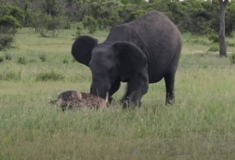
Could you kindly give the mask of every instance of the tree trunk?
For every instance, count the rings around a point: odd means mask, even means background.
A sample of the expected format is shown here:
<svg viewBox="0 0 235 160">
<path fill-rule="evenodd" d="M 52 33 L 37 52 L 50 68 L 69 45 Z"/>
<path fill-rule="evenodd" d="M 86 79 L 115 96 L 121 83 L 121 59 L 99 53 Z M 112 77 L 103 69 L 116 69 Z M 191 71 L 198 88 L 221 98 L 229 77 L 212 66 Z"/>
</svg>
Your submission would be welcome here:
<svg viewBox="0 0 235 160">
<path fill-rule="evenodd" d="M 226 7 L 228 0 L 219 0 L 220 4 L 220 31 L 219 35 L 220 51 L 220 57 L 227 57 L 227 48 L 225 40 L 225 17 Z"/>
</svg>

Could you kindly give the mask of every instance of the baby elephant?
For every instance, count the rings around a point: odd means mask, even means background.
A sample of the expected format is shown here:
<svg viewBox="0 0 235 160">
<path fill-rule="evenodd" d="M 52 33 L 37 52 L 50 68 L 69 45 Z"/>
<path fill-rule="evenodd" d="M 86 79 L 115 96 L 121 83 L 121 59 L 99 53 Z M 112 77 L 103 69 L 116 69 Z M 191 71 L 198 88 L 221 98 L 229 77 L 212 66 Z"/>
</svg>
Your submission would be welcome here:
<svg viewBox="0 0 235 160">
<path fill-rule="evenodd" d="M 78 91 L 68 91 L 61 93 L 56 100 L 49 102 L 52 104 L 58 103 L 64 112 L 65 108 L 66 109 L 67 105 L 70 109 L 74 107 L 79 108 L 83 106 L 89 107 L 90 108 L 94 108 L 107 107 L 108 105 L 108 95 L 106 96 L 106 100 L 103 99 L 99 97 L 89 94 Z"/>
</svg>

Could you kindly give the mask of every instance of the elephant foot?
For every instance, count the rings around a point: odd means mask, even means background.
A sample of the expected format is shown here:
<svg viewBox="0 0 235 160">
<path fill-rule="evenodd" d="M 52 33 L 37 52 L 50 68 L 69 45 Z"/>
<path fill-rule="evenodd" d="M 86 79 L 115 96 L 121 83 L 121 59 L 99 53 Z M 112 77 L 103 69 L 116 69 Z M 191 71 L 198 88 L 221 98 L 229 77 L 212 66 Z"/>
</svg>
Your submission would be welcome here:
<svg viewBox="0 0 235 160">
<path fill-rule="evenodd" d="M 123 109 L 130 108 L 141 107 L 141 101 L 135 101 L 137 102 L 132 101 L 128 98 L 125 98 L 123 101 L 122 99 Z"/>
<path fill-rule="evenodd" d="M 165 105 L 171 105 L 175 103 L 175 99 L 166 99 Z"/>
</svg>

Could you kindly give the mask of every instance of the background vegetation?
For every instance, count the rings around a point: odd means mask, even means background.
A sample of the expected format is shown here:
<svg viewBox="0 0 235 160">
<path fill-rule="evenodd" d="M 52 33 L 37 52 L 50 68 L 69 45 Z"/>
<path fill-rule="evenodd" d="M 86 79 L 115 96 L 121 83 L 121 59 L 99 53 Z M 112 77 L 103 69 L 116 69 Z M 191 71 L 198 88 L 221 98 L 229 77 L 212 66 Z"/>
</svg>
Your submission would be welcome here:
<svg viewBox="0 0 235 160">
<path fill-rule="evenodd" d="M 190 32 L 194 34 L 206 35 L 214 33 L 219 34 L 219 0 L 213 0 L 213 3 L 197 0 L 189 0 L 186 2 L 171 2 L 171 0 L 153 0 L 147 3 L 143 0 L 67 0 L 33 0 L 29 1 L 25 0 L 0 0 L 1 7 L 0 12 L 1 19 L 0 20 L 0 26 L 15 28 L 22 26 L 32 27 L 44 37 L 52 36 L 56 36 L 59 34 L 55 32 L 59 29 L 69 29 L 74 22 L 82 22 L 84 27 L 88 29 L 90 34 L 98 30 L 109 30 L 115 25 L 130 21 L 135 19 L 149 11 L 159 11 L 165 13 L 173 22 L 179 26 L 181 32 Z M 233 1 L 228 3 L 227 7 L 226 22 L 226 35 L 230 37 L 233 30 L 234 30 L 235 18 L 235 2 Z"/>
<path fill-rule="evenodd" d="M 228 46 L 229 58 L 219 58 L 218 53 L 208 51 L 212 42 L 205 36 L 197 36 L 187 33 L 182 34 L 183 48 L 176 77 L 176 103 L 165 107 L 165 86 L 164 81 L 149 86 L 149 92 L 142 98 L 143 106 L 132 110 L 123 110 L 118 102 L 122 97 L 125 91 L 125 84 L 122 84 L 121 88 L 114 96 L 115 102 L 108 108 L 104 108 L 97 111 L 93 110 L 67 111 L 63 113 L 57 106 L 50 106 L 49 101 L 55 99 L 62 92 L 68 90 L 79 90 L 88 93 L 91 82 L 91 74 L 89 68 L 74 61 L 70 53 L 73 40 L 72 34 L 76 33 L 76 25 L 71 26 L 71 30 L 66 30 L 55 38 L 43 38 L 31 28 L 22 28 L 16 35 L 15 44 L 17 48 L 1 52 L 0 87 L 0 159 L 83 159 L 201 159 L 235 159 L 235 119 L 234 102 L 235 89 L 234 84 L 235 76 L 234 53 L 234 46 Z M 93 36 L 101 42 L 107 37 L 108 31 L 97 31 Z M 231 43 L 235 43 L 235 38 L 226 38 Z M 83 30 L 83 34 L 88 34 L 89 30 Z"/>
</svg>

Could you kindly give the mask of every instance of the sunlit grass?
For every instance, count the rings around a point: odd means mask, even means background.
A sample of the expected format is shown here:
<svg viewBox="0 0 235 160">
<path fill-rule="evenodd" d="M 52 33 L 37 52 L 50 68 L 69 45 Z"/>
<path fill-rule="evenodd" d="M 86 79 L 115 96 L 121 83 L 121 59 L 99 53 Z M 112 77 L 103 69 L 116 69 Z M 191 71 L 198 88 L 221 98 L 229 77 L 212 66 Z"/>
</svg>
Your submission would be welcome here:
<svg viewBox="0 0 235 160">
<path fill-rule="evenodd" d="M 73 41 L 72 34 L 76 33 L 75 29 L 65 30 L 56 38 L 42 38 L 31 29 L 23 28 L 16 37 L 16 44 L 17 48 L 6 51 L 0 53 L 3 60 L 0 65 L 0 159 L 74 159 L 134 159 L 199 159 L 219 159 L 235 159 L 235 153 L 235 98 L 235 65 L 231 65 L 229 58 L 220 58 L 218 53 L 206 52 L 210 46 L 191 43 L 189 39 L 198 39 L 210 43 L 205 36 L 201 37 L 184 34 L 182 36 L 184 42 L 183 49 L 176 77 L 175 88 L 176 99 L 174 104 L 165 106 L 165 86 L 164 81 L 149 85 L 148 93 L 142 98 L 142 107 L 124 110 L 119 103 L 125 91 L 125 84 L 122 85 L 118 92 L 114 95 L 115 103 L 108 108 L 103 108 L 97 111 L 88 109 L 77 111 L 67 111 L 63 112 L 56 106 L 52 106 L 48 103 L 56 98 L 60 93 L 67 90 L 79 90 L 83 92 L 89 92 L 91 81 L 91 73 L 89 68 L 74 61 L 70 52 Z M 101 43 L 108 33 L 103 31 L 94 35 Z M 25 64 L 18 63 L 19 57 L 25 57 Z M 228 47 L 228 52 L 234 52 L 235 47 Z M 10 60 L 5 60 L 5 55 L 11 56 Z M 229 41 L 234 42 L 234 38 L 228 38 Z M 42 61 L 42 55 L 46 60 Z M 65 58 L 68 62 L 64 63 Z"/>
</svg>

